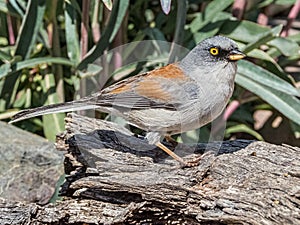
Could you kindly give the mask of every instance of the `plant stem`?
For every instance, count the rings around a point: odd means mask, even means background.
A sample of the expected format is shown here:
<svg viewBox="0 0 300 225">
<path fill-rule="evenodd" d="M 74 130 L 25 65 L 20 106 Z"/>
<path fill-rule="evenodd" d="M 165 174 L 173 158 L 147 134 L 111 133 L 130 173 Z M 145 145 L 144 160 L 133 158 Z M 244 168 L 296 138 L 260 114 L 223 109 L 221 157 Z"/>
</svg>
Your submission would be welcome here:
<svg viewBox="0 0 300 225">
<path fill-rule="evenodd" d="M 240 101 L 236 100 L 233 100 L 227 107 L 223 115 L 223 121 L 227 121 L 229 117 L 233 114 L 234 110 L 235 112 L 237 108 L 241 105 Z"/>
<path fill-rule="evenodd" d="M 14 45 L 15 43 L 15 37 L 13 29 L 12 19 L 10 14 L 7 14 L 6 19 L 7 17 L 7 23 L 9 38 L 9 43 L 10 45 Z"/>
<path fill-rule="evenodd" d="M 82 2 L 82 12 L 81 31 L 81 38 L 80 42 L 81 52 L 81 60 L 84 58 L 88 50 L 88 32 L 89 20 L 89 16 L 90 0 L 86 0 Z M 86 86 L 86 81 L 85 79 L 81 79 L 80 84 L 80 96 L 82 97 L 86 96 L 86 91 L 87 93 Z"/>
<path fill-rule="evenodd" d="M 91 26 L 92 26 L 92 34 L 94 43 L 97 43 L 99 40 L 101 36 L 99 20 L 100 1 L 95 1 L 94 10 Z"/>
<path fill-rule="evenodd" d="M 52 48 L 52 53 L 53 57 L 61 57 L 61 49 L 60 44 L 58 27 L 56 17 L 57 8 L 58 0 L 54 0 L 52 1 L 51 2 L 51 10 L 49 10 L 49 16 L 50 22 L 47 27 L 48 34 L 50 47 Z M 55 77 L 56 87 L 56 91 L 59 101 L 60 102 L 64 102 L 65 98 L 64 91 L 63 70 L 62 66 L 55 63 L 52 67 L 52 73 L 53 73 Z"/>
<path fill-rule="evenodd" d="M 292 8 L 289 14 L 287 19 L 287 23 L 283 30 L 282 31 L 281 36 L 283 37 L 287 37 L 289 33 L 290 27 L 291 29 L 292 24 L 299 13 L 300 9 L 300 0 L 297 0 L 295 4 Z"/>
<path fill-rule="evenodd" d="M 86 0 L 82 2 L 82 13 L 81 30 L 81 42 L 80 40 L 81 48 L 81 59 L 83 59 L 86 54 L 88 50 L 88 32 L 89 20 L 89 16 L 90 0 Z"/>
<path fill-rule="evenodd" d="M 178 54 L 178 48 L 176 48 L 176 45 L 181 45 L 183 40 L 184 30 L 184 25 L 185 27 L 187 8 L 187 4 L 186 0 L 177 0 L 177 8 L 176 23 L 176 27 L 173 41 L 171 47 L 171 52 L 169 58 L 169 63 L 176 61 L 176 57 Z"/>
<path fill-rule="evenodd" d="M 232 15 L 236 17 L 237 19 L 241 20 L 243 17 L 244 13 L 247 3 L 247 1 L 245 0 L 235 0 L 232 8 Z"/>
</svg>

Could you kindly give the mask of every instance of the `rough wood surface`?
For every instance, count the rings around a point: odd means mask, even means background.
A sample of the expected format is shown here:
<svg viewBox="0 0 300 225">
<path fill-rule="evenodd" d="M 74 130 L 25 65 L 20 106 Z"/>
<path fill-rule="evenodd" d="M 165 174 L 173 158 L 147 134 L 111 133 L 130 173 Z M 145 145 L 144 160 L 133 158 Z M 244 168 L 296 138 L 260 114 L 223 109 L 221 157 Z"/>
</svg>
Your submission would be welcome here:
<svg viewBox="0 0 300 225">
<path fill-rule="evenodd" d="M 84 223 L 93 224 L 300 224 L 300 149 L 296 147 L 274 145 L 263 142 L 254 142 L 241 140 L 218 143 L 191 145 L 179 144 L 174 151 L 186 158 L 192 158 L 208 150 L 218 153 L 215 155 L 206 153 L 198 167 L 181 169 L 176 162 L 161 151 L 149 145 L 141 138 L 133 136 L 129 131 L 115 124 L 79 116 L 75 114 L 70 114 L 66 120 L 66 132 L 58 137 L 57 148 L 63 150 L 67 150 L 65 161 L 66 180 L 60 192 L 65 196 L 65 200 L 54 205 L 38 206 L 34 204 L 25 205 L 5 202 L 0 202 L 0 224 L 15 224 L 5 222 L 12 221 L 10 217 L 23 218 L 22 223 L 43 224 L 80 224 Z"/>
</svg>

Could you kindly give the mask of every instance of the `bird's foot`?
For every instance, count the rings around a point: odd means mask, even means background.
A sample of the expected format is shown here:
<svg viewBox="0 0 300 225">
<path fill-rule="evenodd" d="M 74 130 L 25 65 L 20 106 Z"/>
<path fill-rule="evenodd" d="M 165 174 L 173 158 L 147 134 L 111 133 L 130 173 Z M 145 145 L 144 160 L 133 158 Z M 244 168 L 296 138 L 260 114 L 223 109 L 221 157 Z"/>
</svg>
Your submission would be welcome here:
<svg viewBox="0 0 300 225">
<path fill-rule="evenodd" d="M 190 160 L 185 160 L 182 162 L 181 163 L 181 168 L 189 168 L 194 167 L 199 165 L 201 160 L 206 157 L 210 155 L 215 155 L 214 152 L 210 151 L 207 151 L 207 152 L 198 157 L 195 158 Z"/>
</svg>

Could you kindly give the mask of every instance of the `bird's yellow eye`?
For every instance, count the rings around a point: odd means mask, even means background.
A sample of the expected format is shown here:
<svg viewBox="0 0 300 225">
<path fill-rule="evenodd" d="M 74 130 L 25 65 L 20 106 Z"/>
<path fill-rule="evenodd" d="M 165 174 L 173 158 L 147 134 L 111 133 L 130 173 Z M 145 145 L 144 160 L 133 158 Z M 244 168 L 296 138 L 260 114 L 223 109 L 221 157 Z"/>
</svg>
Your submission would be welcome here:
<svg viewBox="0 0 300 225">
<path fill-rule="evenodd" d="M 214 56 L 218 55 L 219 53 L 219 49 L 214 47 L 210 48 L 210 54 Z"/>
</svg>

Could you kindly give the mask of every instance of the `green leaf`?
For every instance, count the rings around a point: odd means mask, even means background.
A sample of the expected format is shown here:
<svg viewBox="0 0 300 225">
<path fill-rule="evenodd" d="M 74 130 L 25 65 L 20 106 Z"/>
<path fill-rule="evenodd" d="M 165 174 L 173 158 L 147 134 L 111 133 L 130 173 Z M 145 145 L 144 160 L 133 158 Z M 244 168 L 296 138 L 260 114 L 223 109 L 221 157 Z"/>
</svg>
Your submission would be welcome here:
<svg viewBox="0 0 300 225">
<path fill-rule="evenodd" d="M 274 39 L 267 43 L 269 44 L 269 45 L 277 48 L 282 54 L 286 56 L 299 55 L 299 45 L 295 42 L 291 40 L 286 39 L 286 38 L 279 37 Z"/>
<path fill-rule="evenodd" d="M 212 1 L 210 2 L 202 13 L 198 13 L 196 17 L 191 23 L 190 26 L 192 34 L 193 33 L 197 32 L 200 29 L 209 23 L 221 12 L 231 5 L 234 1 L 232 0 L 224 0 L 222 1 Z"/>
<path fill-rule="evenodd" d="M 8 75 L 11 71 L 11 67 L 10 63 L 4 63 L 6 64 L 2 64 L 0 67 L 0 79 Z"/>
<path fill-rule="evenodd" d="M 87 68 L 88 64 L 92 63 L 103 54 L 104 51 L 107 47 L 112 41 L 114 39 L 115 35 L 119 29 L 129 5 L 129 0 L 115 0 L 113 4 L 113 6 L 109 21 L 103 34 L 101 38 L 97 44 L 88 52 L 86 56 L 77 67 L 78 70 L 83 70 Z"/>
<path fill-rule="evenodd" d="M 178 44 L 178 45 L 182 45 L 184 34 L 184 29 L 186 21 L 187 8 L 186 1 L 183 1 L 179 0 L 178 3 L 177 7 L 176 24 L 174 38 L 172 44 L 171 51 L 169 59 L 169 63 L 176 61 L 176 56 L 179 55 L 178 50 L 175 45 Z"/>
<path fill-rule="evenodd" d="M 7 2 L 6 0 L 1 0 L 0 3 L 0 11 L 4 13 L 8 13 L 9 11 L 8 7 Z"/>
<path fill-rule="evenodd" d="M 41 64 L 59 64 L 68 66 L 72 67 L 75 66 L 73 62 L 72 62 L 68 59 L 60 57 L 41 57 L 39 58 L 35 58 L 22 61 L 16 63 L 15 68 L 16 71 L 26 68 L 31 68 Z"/>
<path fill-rule="evenodd" d="M 40 1 L 29 0 L 28 3 L 25 16 L 23 19 L 19 34 L 16 43 L 16 50 L 15 55 L 21 55 L 24 59 L 28 58 L 35 43 L 37 35 L 41 26 L 46 6 L 46 0 L 38 0 Z"/>
<path fill-rule="evenodd" d="M 103 4 L 105 5 L 107 9 L 111 11 L 112 7 L 112 1 L 110 0 L 102 0 Z"/>
<path fill-rule="evenodd" d="M 280 31 L 281 31 L 283 26 L 282 25 L 278 25 L 270 30 L 265 32 L 261 34 L 257 34 L 255 39 L 254 39 L 247 45 L 241 50 L 245 53 L 246 53 L 254 49 L 259 47 L 263 44 L 267 43 L 268 41 L 272 40 L 277 36 L 279 35 Z"/>
<path fill-rule="evenodd" d="M 268 71 L 273 73 L 278 76 L 284 80 L 289 81 L 289 79 L 284 71 L 276 61 L 267 53 L 262 50 L 258 49 L 253 49 L 253 50 L 247 53 L 247 56 L 258 59 L 260 59 L 271 63 L 269 64 L 264 62 L 266 68 L 268 68 Z M 270 65 L 274 65 L 272 67 L 272 69 Z"/>
<path fill-rule="evenodd" d="M 280 67 L 272 57 L 268 54 L 262 50 L 258 49 L 254 49 L 247 53 L 247 56 L 250 57 L 263 60 L 268 61 L 274 64 L 281 70 L 283 70 Z"/>
<path fill-rule="evenodd" d="M 0 120 L 2 120 L 12 118 L 13 114 L 14 115 L 18 112 L 20 111 L 16 109 L 11 109 L 13 110 L 8 110 L 0 113 Z"/>
<path fill-rule="evenodd" d="M 296 3 L 296 0 L 275 0 L 274 3 L 274 4 L 283 5 L 292 5 Z"/>
<path fill-rule="evenodd" d="M 18 97 L 14 102 L 13 107 L 16 108 L 20 108 L 25 105 L 26 101 L 26 90 L 25 88 L 23 89 L 22 90 L 18 92 Z"/>
<path fill-rule="evenodd" d="M 262 141 L 264 140 L 262 136 L 257 132 L 244 124 L 237 124 L 239 125 L 232 126 L 226 129 L 226 135 L 230 135 L 230 134 L 242 132 L 247 133 L 251 135 L 257 139 L 258 140 Z"/>
<path fill-rule="evenodd" d="M 262 50 L 258 49 L 253 49 L 253 50 L 247 53 L 247 56 L 257 59 L 259 59 L 270 62 L 282 73 L 284 73 L 283 69 L 279 66 L 277 62 L 267 53 Z"/>
<path fill-rule="evenodd" d="M 236 77 L 236 83 L 248 90 L 256 94 L 262 98 L 262 99 L 270 104 L 280 112 L 288 118 L 298 124 L 300 124 L 300 100 L 295 97 L 266 86 L 255 81 L 238 73 Z"/>
<path fill-rule="evenodd" d="M 132 63 L 130 64 L 124 65 L 121 67 L 115 70 L 111 75 L 111 77 L 124 77 L 131 73 L 135 71 L 138 66 L 139 62 L 134 62 L 136 63 Z"/>
<path fill-rule="evenodd" d="M 14 12 L 18 14 L 18 15 L 23 17 L 24 15 L 23 9 L 25 8 L 23 4 L 23 8 L 21 5 L 20 7 L 20 3 L 23 3 L 20 1 L 21 2 L 14 0 L 10 0 L 9 2 L 8 9 L 10 8 L 10 6 L 13 8 Z M 13 10 L 9 10 L 11 12 Z"/>
<path fill-rule="evenodd" d="M 295 33 L 297 34 L 290 35 L 287 37 L 285 38 L 287 39 L 295 42 L 300 43 L 300 33 Z"/>
<path fill-rule="evenodd" d="M 73 62 L 77 64 L 80 60 L 80 47 L 78 33 L 77 26 L 78 28 L 77 11 L 71 3 L 72 2 L 65 1 L 65 11 L 64 9 L 65 17 L 65 21 L 66 25 L 65 27 L 65 31 L 67 46 L 67 52 L 69 59 Z"/>
<path fill-rule="evenodd" d="M 270 28 L 269 28 L 259 25 L 256 23 L 244 20 L 242 21 L 226 21 L 222 27 L 220 31 L 220 33 L 221 33 L 235 40 L 246 43 L 251 43 L 254 41 L 252 40 L 257 40 L 258 35 L 265 34 L 270 31 Z"/>
<path fill-rule="evenodd" d="M 114 40 L 115 36 L 120 28 L 124 18 L 127 10 L 129 6 L 129 0 L 124 0 L 120 1 L 118 13 L 117 14 L 111 13 L 111 17 L 114 16 L 116 16 L 116 20 L 114 24 L 113 25 L 113 29 L 109 39 L 110 44 L 113 40 Z M 110 22 L 110 20 L 108 25 L 109 27 Z"/>
<path fill-rule="evenodd" d="M 28 58 L 36 41 L 36 38 L 42 23 L 45 10 L 46 6 L 46 0 L 38 0 L 40 1 L 29 0 L 27 5 L 26 12 L 21 25 L 18 37 L 17 36 L 15 56 L 19 55 L 24 59 Z M 12 73 L 10 76 L 6 77 L 1 94 L 4 98 L 5 103 L 7 108 L 13 103 L 17 88 L 16 84 L 17 78 L 18 80 L 19 73 Z"/>
<path fill-rule="evenodd" d="M 65 58 L 57 57 L 42 57 L 38 58 L 35 58 L 26 60 L 11 64 L 9 63 L 4 64 L 1 66 L 0 67 L 0 79 L 3 77 L 13 75 L 14 73 L 26 68 L 32 68 L 37 66 L 41 64 L 51 64 L 51 63 L 64 65 L 72 67 L 76 66 L 74 64 L 74 63 L 69 60 Z"/>
<path fill-rule="evenodd" d="M 44 133 L 47 139 L 52 140 L 50 141 L 55 141 L 56 134 L 61 133 L 64 129 L 64 119 L 65 115 L 62 113 L 57 113 L 59 114 L 54 114 L 44 115 L 43 118 L 43 123 Z M 43 92 L 48 95 L 47 96 L 47 100 L 45 104 L 46 105 L 59 103 L 59 99 L 57 93 L 51 90 L 55 89 L 55 79 L 53 74 L 47 74 L 44 79 L 43 82 Z"/>
<path fill-rule="evenodd" d="M 265 0 L 261 2 L 257 5 L 257 8 L 262 8 L 266 7 L 275 1 L 273 0 Z"/>
<path fill-rule="evenodd" d="M 183 143 L 181 142 L 186 143 L 197 143 L 199 142 L 200 130 L 200 129 L 195 129 L 197 130 L 188 131 L 179 135 L 177 139 L 177 141 Z M 203 131 L 205 130 L 201 128 L 201 134 L 201 138 L 205 138 L 202 136 L 204 136 L 202 132 Z M 209 134 L 209 133 L 206 136 L 208 140 Z"/>
<path fill-rule="evenodd" d="M 101 66 L 94 64 L 89 64 L 85 72 L 83 73 L 82 74 L 79 70 L 79 74 L 81 78 L 92 77 L 90 76 L 95 76 L 101 72 L 103 68 Z"/>
<path fill-rule="evenodd" d="M 195 42 L 198 43 L 203 40 L 209 37 L 211 37 L 217 34 L 222 26 L 225 22 L 227 20 L 232 17 L 232 15 L 228 13 L 224 12 L 220 12 L 214 17 L 212 21 L 203 27 L 197 32 L 193 34 Z"/>
<path fill-rule="evenodd" d="M 10 54 L 5 52 L 5 51 L 0 50 L 0 59 L 3 61 L 10 61 L 12 58 Z"/>
<path fill-rule="evenodd" d="M 289 95 L 300 96 L 300 91 L 289 83 L 280 78 L 272 73 L 252 63 L 244 60 L 242 60 L 238 62 L 238 76 L 242 76 L 250 79 L 254 82 L 259 83 L 263 85 L 287 94 Z"/>
<path fill-rule="evenodd" d="M 236 121 L 237 122 L 245 124 L 252 124 L 255 122 L 253 116 L 253 112 L 251 104 L 243 103 L 245 104 L 240 105 L 233 113 L 230 117 L 230 120 L 228 121 L 227 122 L 227 127 L 233 126 L 232 125 L 236 125 Z M 232 122 L 230 121 L 235 121 L 234 124 L 232 124 Z M 259 97 L 256 97 L 256 99 L 259 99 Z"/>
<path fill-rule="evenodd" d="M 47 139 L 51 141 L 55 141 L 56 139 L 56 135 L 60 133 L 64 130 L 64 122 L 65 114 L 63 113 L 59 113 L 57 114 L 52 114 L 44 115 L 42 116 L 43 124 L 43 128 L 44 134 Z M 53 100 L 58 100 L 58 97 L 56 96 L 52 96 Z"/>
</svg>

